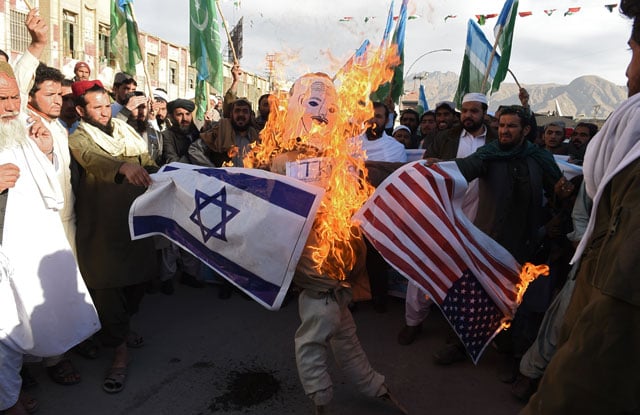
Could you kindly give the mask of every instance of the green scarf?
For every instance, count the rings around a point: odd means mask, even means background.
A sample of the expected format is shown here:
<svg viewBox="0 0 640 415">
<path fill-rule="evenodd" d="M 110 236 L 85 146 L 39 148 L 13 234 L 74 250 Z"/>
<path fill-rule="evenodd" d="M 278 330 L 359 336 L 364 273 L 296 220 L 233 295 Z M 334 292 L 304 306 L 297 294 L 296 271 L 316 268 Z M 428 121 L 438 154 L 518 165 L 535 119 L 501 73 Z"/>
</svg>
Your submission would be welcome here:
<svg viewBox="0 0 640 415">
<path fill-rule="evenodd" d="M 499 146 L 499 140 L 495 140 L 477 149 L 474 155 L 484 161 L 501 160 L 508 160 L 522 158 L 531 158 L 545 171 L 550 172 L 558 181 L 563 175 L 551 153 L 537 146 L 526 140 L 520 145 L 509 150 L 502 150 Z"/>
</svg>

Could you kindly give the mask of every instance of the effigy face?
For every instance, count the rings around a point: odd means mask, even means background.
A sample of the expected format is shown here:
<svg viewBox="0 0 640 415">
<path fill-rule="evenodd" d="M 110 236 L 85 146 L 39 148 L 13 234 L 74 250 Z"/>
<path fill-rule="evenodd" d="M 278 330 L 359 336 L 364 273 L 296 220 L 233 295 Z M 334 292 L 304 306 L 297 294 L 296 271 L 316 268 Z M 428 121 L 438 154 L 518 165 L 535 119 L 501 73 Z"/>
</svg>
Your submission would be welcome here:
<svg viewBox="0 0 640 415">
<path fill-rule="evenodd" d="M 301 77 L 294 83 L 288 105 L 286 125 L 291 128 L 288 133 L 304 139 L 312 134 L 329 134 L 335 126 L 338 114 L 337 97 L 336 91 L 332 81 L 326 76 L 309 74 Z"/>
</svg>

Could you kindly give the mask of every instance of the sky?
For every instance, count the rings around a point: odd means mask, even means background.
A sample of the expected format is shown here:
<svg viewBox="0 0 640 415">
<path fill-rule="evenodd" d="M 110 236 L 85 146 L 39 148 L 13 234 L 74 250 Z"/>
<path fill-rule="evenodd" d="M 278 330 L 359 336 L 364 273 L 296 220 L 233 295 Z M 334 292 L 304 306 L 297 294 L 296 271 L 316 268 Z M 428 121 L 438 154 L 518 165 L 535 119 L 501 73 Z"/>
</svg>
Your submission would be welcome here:
<svg viewBox="0 0 640 415">
<path fill-rule="evenodd" d="M 266 74 L 266 54 L 276 53 L 291 78 L 310 71 L 322 71 L 332 74 L 349 58 L 366 38 L 374 45 L 378 45 L 382 37 L 391 0 L 221 0 L 222 11 L 230 29 L 244 15 L 244 55 L 240 62 L 244 69 L 260 74 Z M 521 84 L 566 83 L 582 75 L 596 75 L 620 85 L 626 85 L 625 71 L 631 56 L 627 43 L 632 23 L 615 8 L 611 14 L 604 6 L 617 0 L 520 0 L 518 12 L 530 11 L 533 15 L 517 18 L 510 67 Z M 468 20 L 478 14 L 500 13 L 504 0 L 409 0 L 409 14 L 420 16 L 408 21 L 405 44 L 405 73 L 411 67 L 411 73 L 427 71 L 454 72 L 459 73 L 463 58 Z M 183 0 L 159 3 L 155 0 L 134 0 L 134 9 L 141 30 L 182 46 L 189 45 L 189 3 Z M 482 27 L 489 41 L 493 43 L 494 17 Z M 570 7 L 581 7 L 580 11 L 572 15 L 563 16 Z M 394 15 L 399 13 L 401 0 L 396 0 Z M 221 25 L 221 38 L 225 45 L 228 40 Z M 550 17 L 543 11 L 557 9 Z M 428 53 L 439 49 L 452 49 L 448 51 Z M 351 17 L 351 21 L 341 22 L 344 17 Z M 457 17 L 443 20 L 449 14 Z M 509 76 L 505 82 L 514 82 Z"/>
</svg>

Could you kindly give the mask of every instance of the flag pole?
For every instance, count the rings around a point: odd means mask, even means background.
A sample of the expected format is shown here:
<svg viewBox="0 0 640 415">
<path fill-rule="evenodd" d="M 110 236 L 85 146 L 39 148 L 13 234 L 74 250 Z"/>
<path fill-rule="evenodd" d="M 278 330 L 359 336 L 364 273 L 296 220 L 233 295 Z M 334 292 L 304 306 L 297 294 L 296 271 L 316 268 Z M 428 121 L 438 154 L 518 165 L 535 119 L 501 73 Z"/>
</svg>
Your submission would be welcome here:
<svg viewBox="0 0 640 415">
<path fill-rule="evenodd" d="M 496 54 L 499 41 L 503 31 L 503 26 L 501 26 L 496 37 L 486 70 L 483 79 L 481 86 L 481 93 L 484 93 L 486 84 L 492 65 L 494 59 Z"/>
<path fill-rule="evenodd" d="M 522 89 L 522 87 L 518 81 L 518 80 L 514 74 L 510 69 L 507 69 L 507 70 L 511 75 L 516 83 L 519 89 Z"/>
<path fill-rule="evenodd" d="M 219 3 L 219 0 L 215 0 L 216 5 L 220 15 L 227 37 L 229 45 L 229 47 L 232 52 L 234 61 L 234 65 L 238 65 L 238 59 L 236 53 L 227 25 L 226 20 L 224 17 L 221 7 Z"/>
<path fill-rule="evenodd" d="M 23 0 L 23 1 L 29 10 L 32 10 L 33 8 L 31 4 L 30 4 L 28 0 Z"/>
<path fill-rule="evenodd" d="M 145 76 L 146 84 L 149 91 L 149 98 L 152 99 L 153 97 L 153 90 L 150 82 L 150 78 L 147 70 L 146 59 L 146 53 L 141 50 L 141 60 L 143 65 L 143 69 Z M 131 13 L 132 18 L 136 28 L 136 35 L 138 38 L 138 44 L 141 44 L 140 39 L 137 20 L 135 14 L 134 9 L 131 2 L 129 5 Z"/>
</svg>

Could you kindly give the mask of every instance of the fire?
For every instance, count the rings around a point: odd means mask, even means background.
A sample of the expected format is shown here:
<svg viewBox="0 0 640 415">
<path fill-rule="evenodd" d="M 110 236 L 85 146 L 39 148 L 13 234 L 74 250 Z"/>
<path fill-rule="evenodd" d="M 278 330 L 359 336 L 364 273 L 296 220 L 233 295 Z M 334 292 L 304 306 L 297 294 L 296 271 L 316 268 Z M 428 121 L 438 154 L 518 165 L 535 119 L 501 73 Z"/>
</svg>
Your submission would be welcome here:
<svg viewBox="0 0 640 415">
<path fill-rule="evenodd" d="M 336 279 L 344 280 L 355 263 L 355 254 L 349 241 L 362 237 L 351 219 L 354 213 L 360 208 L 373 192 L 373 188 L 366 181 L 367 172 L 364 163 L 364 153 L 358 141 L 353 139 L 364 131 L 366 122 L 373 115 L 373 108 L 368 96 L 380 85 L 391 80 L 394 66 L 399 62 L 395 45 L 388 49 L 370 50 L 363 59 L 344 67 L 335 77 L 337 96 L 337 119 L 333 128 L 327 132 L 318 125 L 314 125 L 307 134 L 301 134 L 286 120 L 299 120 L 303 114 L 287 114 L 287 96 L 280 94 L 271 102 L 271 112 L 267 123 L 261 134 L 261 143 L 254 148 L 254 153 L 244 160 L 244 167 L 270 167 L 275 157 L 285 152 L 298 151 L 300 159 L 312 157 L 326 157 L 330 162 L 331 167 L 325 188 L 326 192 L 316 218 L 315 229 L 319 236 L 320 245 L 314 247 L 313 259 L 319 272 Z"/>
<path fill-rule="evenodd" d="M 520 304 L 528 286 L 531 282 L 541 275 L 548 276 L 549 274 L 549 265 L 535 265 L 531 263 L 525 263 L 522 267 L 520 274 L 520 283 L 516 284 L 517 294 L 517 304 Z"/>
<path fill-rule="evenodd" d="M 531 282 L 541 275 L 545 276 L 549 275 L 549 265 L 536 265 L 527 262 L 522 266 L 519 277 L 520 277 L 520 282 L 515 285 L 517 292 L 517 296 L 516 301 L 517 305 L 521 304 L 525 292 Z M 508 329 L 511 324 L 511 318 L 505 316 L 502 321 L 502 329 Z"/>
</svg>

